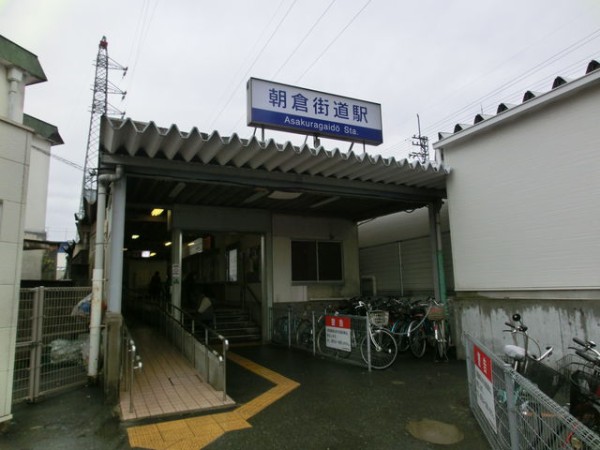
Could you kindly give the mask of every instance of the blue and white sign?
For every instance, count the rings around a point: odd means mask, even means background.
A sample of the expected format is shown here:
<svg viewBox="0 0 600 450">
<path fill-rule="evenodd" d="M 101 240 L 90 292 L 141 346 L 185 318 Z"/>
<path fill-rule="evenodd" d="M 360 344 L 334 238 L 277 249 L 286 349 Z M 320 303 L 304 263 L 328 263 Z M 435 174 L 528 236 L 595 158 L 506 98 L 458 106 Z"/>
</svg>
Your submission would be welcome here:
<svg viewBox="0 0 600 450">
<path fill-rule="evenodd" d="M 258 79 L 250 78 L 247 85 L 248 107 L 248 125 L 318 136 L 377 145 L 383 143 L 382 134 L 381 104 L 328 94 L 311 90 Z"/>
</svg>

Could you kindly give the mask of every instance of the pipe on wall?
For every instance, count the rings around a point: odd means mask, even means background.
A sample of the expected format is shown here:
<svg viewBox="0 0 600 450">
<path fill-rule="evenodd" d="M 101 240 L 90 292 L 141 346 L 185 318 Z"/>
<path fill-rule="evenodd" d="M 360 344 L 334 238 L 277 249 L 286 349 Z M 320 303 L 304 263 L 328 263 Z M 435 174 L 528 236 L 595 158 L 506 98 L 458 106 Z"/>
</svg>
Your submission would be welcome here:
<svg viewBox="0 0 600 450">
<path fill-rule="evenodd" d="M 88 377 L 96 380 L 98 373 L 98 364 L 100 345 L 102 310 L 103 287 L 104 275 L 104 252 L 105 240 L 104 225 L 106 214 L 106 207 L 107 187 L 109 183 L 119 180 L 123 174 L 123 169 L 121 165 L 117 166 L 114 174 L 103 174 L 98 177 L 98 194 L 97 201 L 95 254 L 92 281 L 92 297 L 90 317 L 90 349 L 88 365 Z"/>
</svg>

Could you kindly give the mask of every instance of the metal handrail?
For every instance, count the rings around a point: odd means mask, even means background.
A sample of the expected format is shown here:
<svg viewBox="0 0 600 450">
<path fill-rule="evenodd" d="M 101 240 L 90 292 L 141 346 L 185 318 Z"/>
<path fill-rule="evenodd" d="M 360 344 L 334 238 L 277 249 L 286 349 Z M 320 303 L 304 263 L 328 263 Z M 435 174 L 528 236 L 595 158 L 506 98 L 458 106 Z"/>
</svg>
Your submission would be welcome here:
<svg viewBox="0 0 600 450">
<path fill-rule="evenodd" d="M 133 401 L 134 375 L 134 371 L 142 368 L 143 366 L 140 355 L 137 354 L 136 346 L 125 324 L 123 327 L 123 341 L 124 345 L 123 352 L 122 377 L 124 380 L 124 390 L 129 393 L 130 402 L 129 403 L 129 412 L 132 413 L 134 408 Z"/>
<path fill-rule="evenodd" d="M 163 312 L 180 326 L 183 340 L 184 333 L 188 333 L 201 345 L 205 348 L 205 380 L 209 382 L 209 373 L 210 365 L 209 352 L 213 354 L 220 364 L 223 378 L 223 401 L 227 400 L 226 387 L 226 366 L 227 352 L 229 349 L 229 341 L 222 335 L 217 332 L 213 329 L 197 321 L 193 315 L 179 307 L 170 303 L 164 303 Z M 210 346 L 210 339 L 214 339 L 220 340 L 220 352 Z M 199 331 L 198 326 L 204 330 L 203 336 L 204 342 L 199 338 Z M 186 321 L 189 321 L 189 331 L 185 326 Z M 191 361 L 195 365 L 195 361 Z"/>
</svg>

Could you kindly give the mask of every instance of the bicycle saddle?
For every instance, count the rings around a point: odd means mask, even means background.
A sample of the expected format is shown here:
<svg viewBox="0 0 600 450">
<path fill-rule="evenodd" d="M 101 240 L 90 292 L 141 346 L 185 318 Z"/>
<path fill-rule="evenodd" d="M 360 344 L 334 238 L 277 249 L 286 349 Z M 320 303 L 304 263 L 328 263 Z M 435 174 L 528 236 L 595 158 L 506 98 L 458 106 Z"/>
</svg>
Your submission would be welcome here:
<svg viewBox="0 0 600 450">
<path fill-rule="evenodd" d="M 508 357 L 512 359 L 517 361 L 521 361 L 525 359 L 525 352 L 524 348 L 514 345 L 508 344 L 504 346 L 504 354 Z"/>
</svg>

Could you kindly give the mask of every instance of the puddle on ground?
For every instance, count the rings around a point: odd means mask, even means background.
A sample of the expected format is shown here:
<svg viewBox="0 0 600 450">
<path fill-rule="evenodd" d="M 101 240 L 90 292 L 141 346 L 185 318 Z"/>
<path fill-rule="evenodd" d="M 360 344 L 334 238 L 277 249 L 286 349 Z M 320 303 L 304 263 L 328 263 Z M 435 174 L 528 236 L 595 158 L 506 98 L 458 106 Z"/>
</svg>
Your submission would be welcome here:
<svg viewBox="0 0 600 450">
<path fill-rule="evenodd" d="M 419 421 L 410 421 L 406 427 L 410 434 L 414 437 L 421 440 L 436 444 L 443 444 L 448 445 L 458 443 L 464 439 L 464 434 L 459 428 L 454 425 L 428 419 L 423 419 Z"/>
</svg>

